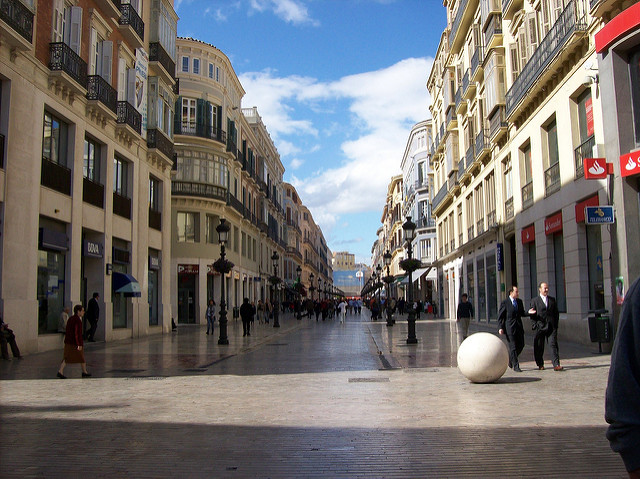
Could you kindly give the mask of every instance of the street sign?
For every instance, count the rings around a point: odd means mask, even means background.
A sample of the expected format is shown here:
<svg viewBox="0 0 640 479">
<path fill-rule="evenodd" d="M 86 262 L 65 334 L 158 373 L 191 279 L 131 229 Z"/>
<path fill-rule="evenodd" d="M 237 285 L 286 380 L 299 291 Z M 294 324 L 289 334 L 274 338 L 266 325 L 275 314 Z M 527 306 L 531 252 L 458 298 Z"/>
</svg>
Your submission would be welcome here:
<svg viewBox="0 0 640 479">
<path fill-rule="evenodd" d="M 614 223 L 615 219 L 614 214 L 614 210 L 613 206 L 586 206 L 585 209 L 585 223 L 590 225 L 599 224 L 609 224 Z"/>
</svg>

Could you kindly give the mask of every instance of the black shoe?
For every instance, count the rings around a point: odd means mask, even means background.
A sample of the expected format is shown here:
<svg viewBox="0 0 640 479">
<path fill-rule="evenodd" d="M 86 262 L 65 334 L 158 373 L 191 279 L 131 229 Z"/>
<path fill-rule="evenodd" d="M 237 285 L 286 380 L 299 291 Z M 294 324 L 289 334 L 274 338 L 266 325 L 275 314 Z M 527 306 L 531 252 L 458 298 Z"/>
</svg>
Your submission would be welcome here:
<svg viewBox="0 0 640 479">
<path fill-rule="evenodd" d="M 209 335 L 209 332 L 207 330 L 206 335 Z"/>
<path fill-rule="evenodd" d="M 92 373 L 86 373 L 82 372 L 82 378 L 85 378 L 93 376 L 90 374 Z"/>
<path fill-rule="evenodd" d="M 57 378 L 64 379 L 66 379 L 66 376 L 65 376 L 59 372 L 57 374 Z"/>
<path fill-rule="evenodd" d="M 519 366 L 515 366 L 513 369 L 513 371 L 518 372 L 522 372 L 521 368 Z"/>
</svg>

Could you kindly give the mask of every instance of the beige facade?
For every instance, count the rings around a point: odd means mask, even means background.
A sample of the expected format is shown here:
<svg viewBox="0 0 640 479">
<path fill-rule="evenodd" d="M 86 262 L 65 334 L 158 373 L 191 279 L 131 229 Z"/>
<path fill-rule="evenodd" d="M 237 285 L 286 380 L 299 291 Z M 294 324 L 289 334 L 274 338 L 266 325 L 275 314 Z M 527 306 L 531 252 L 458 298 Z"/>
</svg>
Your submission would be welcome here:
<svg viewBox="0 0 640 479">
<path fill-rule="evenodd" d="M 169 301 L 170 227 L 170 171 L 173 158 L 172 132 L 159 112 L 158 104 L 172 112 L 173 100 L 176 17 L 171 0 L 127 4 L 119 7 L 112 2 L 81 0 L 71 2 L 55 1 L 14 2 L 14 9 L 3 10 L 0 25 L 1 102 L 0 131 L 3 140 L 0 201 L 2 209 L 2 245 L 1 288 L 3 317 L 15 332 L 25 353 L 62 347 L 57 322 L 63 307 L 87 302 L 94 291 L 99 293 L 100 316 L 96 335 L 97 339 L 112 340 L 170 331 L 172 312 Z"/>
<path fill-rule="evenodd" d="M 560 335 L 574 341 L 589 342 L 586 317 L 591 309 L 612 308 L 612 282 L 609 258 L 611 244 L 606 227 L 584 225 L 584 205 L 609 204 L 605 180 L 585 180 L 582 158 L 605 156 L 600 98 L 597 83 L 585 80 L 596 60 L 592 34 L 599 24 L 586 0 L 544 1 L 511 0 L 445 1 L 448 20 L 427 85 L 433 99 L 434 213 L 437 222 L 439 283 L 442 287 L 441 306 L 446 315 L 453 318 L 460 292 L 469 292 L 479 319 L 495 320 L 498 304 L 511 284 L 518 284 L 525 303 L 537 293 L 538 282 L 547 282 L 561 309 Z"/>
</svg>

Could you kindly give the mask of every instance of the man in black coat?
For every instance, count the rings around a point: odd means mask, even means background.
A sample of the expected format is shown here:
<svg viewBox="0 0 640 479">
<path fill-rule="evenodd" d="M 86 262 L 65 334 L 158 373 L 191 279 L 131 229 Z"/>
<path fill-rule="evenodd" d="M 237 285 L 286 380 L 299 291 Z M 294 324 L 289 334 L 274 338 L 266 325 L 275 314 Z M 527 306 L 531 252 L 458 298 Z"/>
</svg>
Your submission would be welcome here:
<svg viewBox="0 0 640 479">
<path fill-rule="evenodd" d="M 509 349 L 509 365 L 515 372 L 521 372 L 518 357 L 524 347 L 524 330 L 521 318 L 526 315 L 522 300 L 519 299 L 519 292 L 517 286 L 512 286 L 508 298 L 503 301 L 500 305 L 498 313 L 499 329 L 499 334 L 506 335 Z"/>
<path fill-rule="evenodd" d="M 245 297 L 239 311 L 242 320 L 243 328 L 243 336 L 250 336 L 250 328 L 251 322 L 255 313 L 255 309 L 253 305 L 249 302 L 249 298 Z"/>
<path fill-rule="evenodd" d="M 92 299 L 89 300 L 88 305 L 86 309 L 85 317 L 89 323 L 90 327 L 86 334 L 87 341 L 91 342 L 95 342 L 94 336 L 96 331 L 99 317 L 99 304 L 98 306 L 99 293 L 95 292 L 94 291 Z"/>
<path fill-rule="evenodd" d="M 540 370 L 544 370 L 544 361 L 543 357 L 546 338 L 550 338 L 550 342 L 552 353 L 552 363 L 555 371 L 562 371 L 564 368 L 560 365 L 557 335 L 559 320 L 559 313 L 555 298 L 548 295 L 549 288 L 547 283 L 543 282 L 539 284 L 539 295 L 532 299 L 528 313 L 531 318 L 533 331 L 535 329 L 534 346 L 534 356 L 536 364 Z"/>
</svg>

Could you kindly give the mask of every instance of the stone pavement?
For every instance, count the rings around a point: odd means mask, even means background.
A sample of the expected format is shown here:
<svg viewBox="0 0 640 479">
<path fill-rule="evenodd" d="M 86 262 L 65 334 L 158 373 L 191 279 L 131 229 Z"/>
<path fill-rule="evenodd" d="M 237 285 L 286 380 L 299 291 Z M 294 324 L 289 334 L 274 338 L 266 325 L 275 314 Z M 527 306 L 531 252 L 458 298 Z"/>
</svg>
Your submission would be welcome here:
<svg viewBox="0 0 640 479">
<path fill-rule="evenodd" d="M 250 337 L 242 337 L 240 322 L 229 321 L 229 346 L 217 345 L 218 333 L 208 337 L 201 326 L 181 326 L 175 333 L 109 343 L 89 343 L 85 354 L 94 377 L 80 380 L 80 366 L 67 365 L 67 380 L 54 379 L 62 351 L 34 354 L 20 361 L 0 362 L 0 399 L 2 406 L 0 451 L 1 477 L 192 477 L 215 478 L 370 477 L 374 478 L 479 477 L 626 477 L 620 457 L 611 451 L 605 437 L 604 398 L 610 356 L 594 354 L 598 348 L 560 343 L 560 355 L 566 371 L 536 370 L 529 336 L 520 360 L 524 373 L 507 372 L 496 384 L 470 384 L 456 369 L 455 323 L 443 319 L 417 322 L 418 345 L 406 345 L 407 325 L 401 319 L 390 329 L 384 321 L 371 322 L 365 310 L 361 317 L 348 315 L 346 323 L 282 317 L 280 329 L 256 324 Z M 472 330 L 495 330 L 494 325 L 472 325 Z"/>
</svg>

